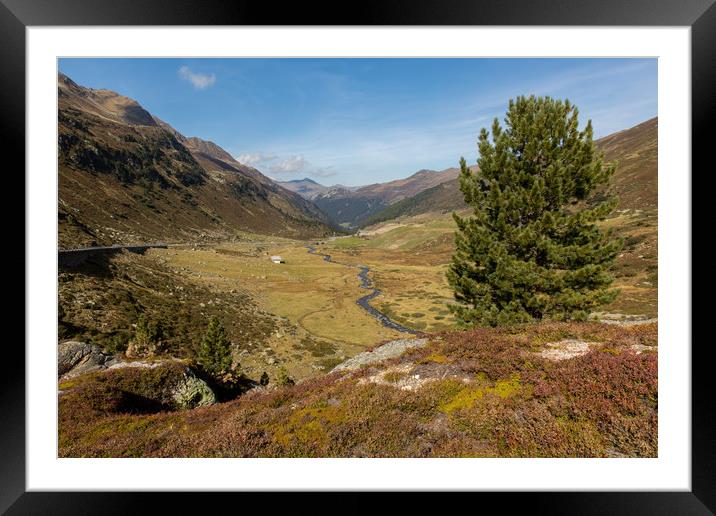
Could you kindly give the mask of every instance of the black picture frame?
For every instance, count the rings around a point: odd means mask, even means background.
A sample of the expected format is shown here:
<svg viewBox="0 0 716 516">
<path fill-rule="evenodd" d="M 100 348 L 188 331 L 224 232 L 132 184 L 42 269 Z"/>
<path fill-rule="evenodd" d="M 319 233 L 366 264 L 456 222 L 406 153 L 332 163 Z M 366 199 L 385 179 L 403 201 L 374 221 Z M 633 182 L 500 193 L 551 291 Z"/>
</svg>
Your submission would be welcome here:
<svg viewBox="0 0 716 516">
<path fill-rule="evenodd" d="M 0 105 L 4 148 L 17 164 L 4 170 L 17 181 L 16 190 L 25 192 L 23 176 L 17 171 L 25 169 L 24 149 L 25 127 L 25 30 L 27 26 L 146 25 L 414 25 L 690 26 L 692 59 L 692 165 L 706 176 L 714 166 L 706 167 L 714 137 L 711 121 L 716 100 L 716 0 L 493 0 L 485 1 L 457 0 L 364 0 L 358 4 L 285 3 L 278 8 L 272 2 L 204 0 L 158 0 L 154 1 L 110 0 L 0 0 Z M 479 495 L 514 508 L 515 502 L 529 504 L 531 512 L 555 514 L 713 514 L 716 509 L 716 439 L 713 388 L 709 381 L 713 366 L 708 359 L 710 339 L 695 341 L 692 350 L 692 488 L 691 492 L 483 493 Z M 146 497 L 161 496 L 164 511 L 170 512 L 168 503 L 190 508 L 185 494 L 171 493 L 164 494 L 25 492 L 25 355 L 17 340 L 5 342 L 4 362 L 13 364 L 0 374 L 0 512 L 11 514 L 123 514 L 150 509 Z M 425 504 L 420 494 L 402 503 L 405 511 Z M 12 262 L 16 270 L 26 260 L 24 247 L 15 251 Z M 349 510 L 369 510 L 368 506 L 343 498 L 342 505 Z M 299 507 L 305 497 L 292 494 L 292 503 Z M 254 498 L 241 493 L 242 505 Z M 203 513 L 211 507 L 202 501 Z M 15 219 L 15 230 L 20 233 L 20 226 Z M 24 232 L 16 241 L 25 240 Z M 699 220 L 692 216 L 696 228 Z"/>
</svg>

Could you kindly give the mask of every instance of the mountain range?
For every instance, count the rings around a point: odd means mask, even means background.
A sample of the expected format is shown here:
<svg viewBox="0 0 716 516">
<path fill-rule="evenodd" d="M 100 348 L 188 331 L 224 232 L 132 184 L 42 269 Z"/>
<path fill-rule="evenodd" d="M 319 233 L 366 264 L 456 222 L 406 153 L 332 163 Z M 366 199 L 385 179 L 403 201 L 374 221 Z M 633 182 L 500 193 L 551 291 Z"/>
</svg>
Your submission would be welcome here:
<svg viewBox="0 0 716 516">
<path fill-rule="evenodd" d="M 322 185 L 307 177 L 303 179 L 290 180 L 283 182 L 276 182 L 281 186 L 300 195 L 306 199 L 313 201 L 318 196 L 333 190 L 338 191 L 338 190 L 350 192 L 361 187 L 349 187 L 338 184 L 337 185 L 327 186 Z"/>
<path fill-rule="evenodd" d="M 421 170 L 404 179 L 355 187 L 339 185 L 325 186 L 309 178 L 282 182 L 274 181 L 256 169 L 239 162 L 217 144 L 197 137 L 186 137 L 169 124 L 148 112 L 136 101 L 109 90 L 85 88 L 60 73 L 58 80 L 59 205 L 58 214 L 60 247 L 163 241 L 227 240 L 248 232 L 298 238 L 312 238 L 336 233 L 340 227 L 351 230 L 403 216 L 458 210 L 466 207 L 459 186 L 459 169 Z M 620 196 L 619 209 L 655 209 L 657 202 L 657 153 L 658 119 L 654 118 L 632 128 L 612 134 L 595 142 L 608 161 L 618 160 L 619 166 L 609 188 Z"/>
<path fill-rule="evenodd" d="M 339 185 L 331 187 L 324 186 L 308 178 L 280 184 L 304 196 L 318 206 L 335 223 L 350 229 L 361 228 L 400 217 L 433 212 L 447 212 L 467 208 L 459 186 L 459 168 L 450 168 L 439 172 L 427 170 L 422 170 L 404 179 L 348 189 Z M 657 208 L 657 163 L 658 117 L 594 141 L 596 148 L 604 153 L 607 162 L 618 161 L 618 167 L 609 185 L 610 190 L 619 196 L 618 210 Z M 478 170 L 476 166 L 471 166 L 472 171 Z"/>
<path fill-rule="evenodd" d="M 324 186 L 310 179 L 297 180 L 279 183 L 283 186 L 301 195 L 310 200 L 324 212 L 332 221 L 344 227 L 351 228 L 359 226 L 363 221 L 380 212 L 397 202 L 411 197 L 425 190 L 454 179 L 459 175 L 459 168 L 450 168 L 441 171 L 427 170 L 421 170 L 406 178 L 380 183 L 357 187 L 347 187 L 340 185 Z"/>
<path fill-rule="evenodd" d="M 234 238 L 243 231 L 297 238 L 311 238 L 335 233 L 328 219 L 314 204 L 297 194 L 280 186 L 257 170 L 238 162 L 226 151 L 214 143 L 195 137 L 186 137 L 147 111 L 136 101 L 112 91 L 82 87 L 61 73 L 58 77 L 58 115 L 59 179 L 58 222 L 60 248 L 96 245 L 164 241 L 168 242 Z"/>
<path fill-rule="evenodd" d="M 616 161 L 618 165 L 614 175 L 610 181 L 609 190 L 619 198 L 618 210 L 649 210 L 657 207 L 658 118 L 655 117 L 631 128 L 607 136 L 595 141 L 595 147 L 604 153 L 605 161 L 610 162 Z M 456 172 L 455 177 L 423 190 L 411 197 L 404 198 L 361 220 L 358 226 L 363 227 L 404 216 L 412 216 L 432 212 L 445 212 L 463 209 L 467 207 L 459 187 L 458 170 L 450 168 Z"/>
</svg>

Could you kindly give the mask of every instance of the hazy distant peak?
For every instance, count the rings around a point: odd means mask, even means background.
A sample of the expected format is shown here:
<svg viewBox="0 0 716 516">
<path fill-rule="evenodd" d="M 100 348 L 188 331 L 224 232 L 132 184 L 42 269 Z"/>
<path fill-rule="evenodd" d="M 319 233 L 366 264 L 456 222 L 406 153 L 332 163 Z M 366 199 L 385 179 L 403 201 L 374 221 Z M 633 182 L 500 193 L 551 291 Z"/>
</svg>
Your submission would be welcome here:
<svg viewBox="0 0 716 516">
<path fill-rule="evenodd" d="M 330 190 L 330 188 L 319 183 L 307 177 L 303 179 L 296 179 L 282 182 L 277 180 L 277 184 L 291 191 L 296 193 L 306 199 L 312 200 Z"/>
</svg>

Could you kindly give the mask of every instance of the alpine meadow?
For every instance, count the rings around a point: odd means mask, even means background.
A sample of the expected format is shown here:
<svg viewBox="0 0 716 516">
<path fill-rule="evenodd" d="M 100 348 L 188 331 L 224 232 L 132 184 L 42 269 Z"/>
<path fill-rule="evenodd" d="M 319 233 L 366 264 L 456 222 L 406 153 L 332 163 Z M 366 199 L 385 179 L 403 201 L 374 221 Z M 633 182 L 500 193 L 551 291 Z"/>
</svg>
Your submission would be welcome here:
<svg viewBox="0 0 716 516">
<path fill-rule="evenodd" d="M 536 457 L 629 458 L 658 456 L 658 131 L 656 59 L 401 59 L 338 58 L 128 59 L 62 58 L 58 78 L 58 452 L 60 457 L 394 457 Z"/>
</svg>

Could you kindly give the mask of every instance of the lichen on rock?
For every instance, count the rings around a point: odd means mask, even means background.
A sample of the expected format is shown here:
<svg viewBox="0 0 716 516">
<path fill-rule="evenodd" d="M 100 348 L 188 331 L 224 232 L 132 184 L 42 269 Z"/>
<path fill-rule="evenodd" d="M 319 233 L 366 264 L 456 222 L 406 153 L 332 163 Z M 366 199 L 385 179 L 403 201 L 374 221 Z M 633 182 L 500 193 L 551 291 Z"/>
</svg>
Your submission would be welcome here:
<svg viewBox="0 0 716 516">
<path fill-rule="evenodd" d="M 216 402 L 216 396 L 208 384 L 199 378 L 187 367 L 182 377 L 173 389 L 173 394 L 172 398 L 176 407 L 180 409 L 186 409 L 210 405 Z"/>
<path fill-rule="evenodd" d="M 591 347 L 597 343 L 584 341 L 576 339 L 563 339 L 562 341 L 546 343 L 545 348 L 538 354 L 543 358 L 553 361 L 558 361 L 565 360 L 581 356 L 587 354 L 590 350 Z"/>
</svg>

